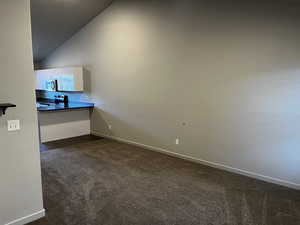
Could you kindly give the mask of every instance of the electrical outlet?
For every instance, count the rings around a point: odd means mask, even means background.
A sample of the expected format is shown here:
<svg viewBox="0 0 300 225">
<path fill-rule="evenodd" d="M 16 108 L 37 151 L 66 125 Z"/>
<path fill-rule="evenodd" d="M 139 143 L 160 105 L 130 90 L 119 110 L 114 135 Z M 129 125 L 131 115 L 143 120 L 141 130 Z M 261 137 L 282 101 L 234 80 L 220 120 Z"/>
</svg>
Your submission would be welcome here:
<svg viewBox="0 0 300 225">
<path fill-rule="evenodd" d="M 175 143 L 177 145 L 179 145 L 179 138 L 176 138 Z"/>
<path fill-rule="evenodd" d="M 8 131 L 13 131 L 20 130 L 20 120 L 9 120 L 7 121 L 8 127 Z"/>
<path fill-rule="evenodd" d="M 112 130 L 112 125 L 108 125 L 108 129 L 111 130 Z"/>
</svg>

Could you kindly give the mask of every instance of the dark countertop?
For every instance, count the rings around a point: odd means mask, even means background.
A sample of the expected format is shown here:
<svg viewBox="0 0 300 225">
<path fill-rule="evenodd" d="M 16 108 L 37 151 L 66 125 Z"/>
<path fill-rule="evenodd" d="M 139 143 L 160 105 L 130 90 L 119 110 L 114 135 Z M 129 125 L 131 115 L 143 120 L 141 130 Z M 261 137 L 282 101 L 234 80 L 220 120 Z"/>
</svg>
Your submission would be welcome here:
<svg viewBox="0 0 300 225">
<path fill-rule="evenodd" d="M 53 101 L 44 99 L 46 100 L 38 100 L 37 103 L 37 110 L 41 112 L 50 111 L 68 110 L 77 109 L 82 109 L 87 108 L 85 109 L 94 108 L 94 104 L 92 103 L 74 102 L 69 102 L 68 104 L 60 103 L 54 103 Z"/>
</svg>

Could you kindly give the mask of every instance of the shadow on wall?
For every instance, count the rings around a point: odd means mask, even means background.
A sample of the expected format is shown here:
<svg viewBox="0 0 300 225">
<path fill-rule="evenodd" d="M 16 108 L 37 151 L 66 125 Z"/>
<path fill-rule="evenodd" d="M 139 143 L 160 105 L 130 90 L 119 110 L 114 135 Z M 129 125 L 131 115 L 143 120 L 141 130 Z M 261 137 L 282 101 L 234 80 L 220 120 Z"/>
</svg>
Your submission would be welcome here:
<svg viewBox="0 0 300 225">
<path fill-rule="evenodd" d="M 162 147 L 160 148 L 170 149 L 170 148 L 176 152 L 179 152 L 175 145 L 171 147 L 171 146 L 166 144 L 163 140 L 158 137 L 144 131 L 144 129 L 140 129 L 130 124 L 114 115 L 104 111 L 101 109 L 95 107 L 92 114 L 91 123 L 91 131 L 97 133 L 95 134 L 111 136 L 117 138 L 121 138 L 125 140 L 140 143 L 151 146 Z M 114 125 L 117 125 L 117 129 L 114 129 Z M 100 126 L 101 130 L 98 129 Z M 111 121 L 112 123 L 108 122 Z M 111 130 L 110 128 L 111 125 Z"/>
</svg>

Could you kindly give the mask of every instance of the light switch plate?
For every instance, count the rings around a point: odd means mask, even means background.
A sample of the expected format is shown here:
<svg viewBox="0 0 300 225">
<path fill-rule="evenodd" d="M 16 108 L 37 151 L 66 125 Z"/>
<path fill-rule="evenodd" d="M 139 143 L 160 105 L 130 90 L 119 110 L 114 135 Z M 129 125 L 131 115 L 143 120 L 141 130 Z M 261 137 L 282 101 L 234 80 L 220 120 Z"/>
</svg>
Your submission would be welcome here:
<svg viewBox="0 0 300 225">
<path fill-rule="evenodd" d="M 7 121 L 8 125 L 8 131 L 13 131 L 20 130 L 20 120 L 9 120 Z"/>
</svg>

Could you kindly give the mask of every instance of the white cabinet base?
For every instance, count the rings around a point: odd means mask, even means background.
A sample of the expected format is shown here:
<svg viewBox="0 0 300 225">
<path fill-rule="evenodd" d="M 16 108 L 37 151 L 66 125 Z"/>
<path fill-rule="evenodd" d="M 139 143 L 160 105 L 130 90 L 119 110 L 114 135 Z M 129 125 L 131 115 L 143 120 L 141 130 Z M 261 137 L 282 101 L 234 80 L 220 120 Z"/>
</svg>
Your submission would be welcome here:
<svg viewBox="0 0 300 225">
<path fill-rule="evenodd" d="M 40 137 L 42 143 L 74 137 L 85 135 L 89 135 L 91 131 L 90 120 L 90 113 L 88 109 L 79 109 L 81 110 L 63 111 L 39 112 Z"/>
</svg>

